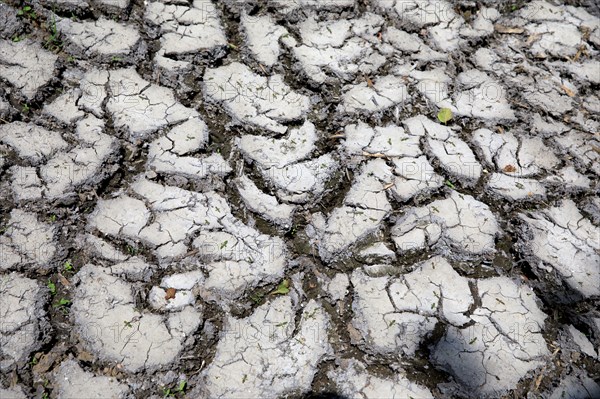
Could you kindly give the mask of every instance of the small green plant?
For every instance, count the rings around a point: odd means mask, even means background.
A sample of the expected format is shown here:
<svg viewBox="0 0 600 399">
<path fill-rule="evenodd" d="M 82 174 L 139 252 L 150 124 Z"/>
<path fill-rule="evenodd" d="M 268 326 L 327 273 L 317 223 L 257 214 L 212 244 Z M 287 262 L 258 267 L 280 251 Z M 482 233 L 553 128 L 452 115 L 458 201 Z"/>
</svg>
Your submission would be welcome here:
<svg viewBox="0 0 600 399">
<path fill-rule="evenodd" d="M 264 296 L 265 295 L 256 293 L 257 294 L 250 294 L 250 299 L 257 304 L 260 304 L 264 297 Z"/>
<path fill-rule="evenodd" d="M 182 381 L 181 380 L 176 388 L 163 388 L 163 394 L 165 398 L 168 397 L 174 397 L 178 394 L 180 393 L 184 393 L 187 386 L 187 381 L 183 380 Z"/>
<path fill-rule="evenodd" d="M 30 365 L 35 366 L 37 363 L 38 365 L 38 357 L 37 359 L 36 355 L 33 355 L 30 362 L 29 361 Z"/>
<path fill-rule="evenodd" d="M 19 42 L 23 40 L 23 38 L 24 37 L 20 36 L 17 35 L 13 37 L 12 40 L 14 42 Z"/>
<path fill-rule="evenodd" d="M 448 108 L 441 108 L 437 115 L 438 120 L 443 123 L 445 124 L 450 120 L 452 119 L 453 115 L 452 116 L 452 111 Z"/>
<path fill-rule="evenodd" d="M 30 5 L 25 5 L 17 12 L 17 16 L 20 17 L 32 20 L 36 20 L 37 19 L 37 15 L 36 13 Z"/>
<path fill-rule="evenodd" d="M 71 260 L 70 259 L 66 261 L 63 266 L 64 270 L 68 272 L 72 272 L 74 269 L 74 267 Z"/>
<path fill-rule="evenodd" d="M 60 33 L 57 28 L 56 24 L 56 20 L 53 15 L 48 27 L 50 35 L 46 38 L 45 47 L 49 50 L 53 52 L 57 52 L 61 50 L 63 46 L 63 44 L 60 38 Z"/>
<path fill-rule="evenodd" d="M 24 113 L 28 113 L 30 111 L 30 107 L 27 103 L 23 103 L 25 104 L 22 104 L 22 112 Z"/>
<path fill-rule="evenodd" d="M 284 295 L 288 293 L 289 293 L 289 281 L 286 279 L 285 279 L 278 285 L 277 289 L 272 292 L 273 295 L 278 294 Z"/>
<path fill-rule="evenodd" d="M 51 295 L 55 295 L 56 293 L 57 292 L 55 283 L 53 283 L 49 278 L 47 282 L 47 287 L 49 290 L 51 294 Z"/>
<path fill-rule="evenodd" d="M 57 218 L 57 215 L 53 214 L 51 214 L 48 218 L 49 222 L 56 222 Z"/>
<path fill-rule="evenodd" d="M 65 315 L 69 313 L 68 307 L 71 303 L 72 302 L 65 298 L 61 298 L 53 305 L 52 306 L 53 308 L 60 311 Z"/>
<path fill-rule="evenodd" d="M 137 248 L 134 247 L 130 245 L 127 245 L 126 249 L 128 253 L 128 254 L 132 255 L 132 256 L 137 254 L 138 251 Z"/>
<path fill-rule="evenodd" d="M 117 62 L 121 62 L 122 60 L 122 58 L 117 56 L 113 56 L 111 59 L 111 62 L 115 63 Z"/>
<path fill-rule="evenodd" d="M 446 180 L 445 183 L 446 186 L 452 189 L 455 189 L 456 188 L 454 184 L 449 180 Z"/>
</svg>

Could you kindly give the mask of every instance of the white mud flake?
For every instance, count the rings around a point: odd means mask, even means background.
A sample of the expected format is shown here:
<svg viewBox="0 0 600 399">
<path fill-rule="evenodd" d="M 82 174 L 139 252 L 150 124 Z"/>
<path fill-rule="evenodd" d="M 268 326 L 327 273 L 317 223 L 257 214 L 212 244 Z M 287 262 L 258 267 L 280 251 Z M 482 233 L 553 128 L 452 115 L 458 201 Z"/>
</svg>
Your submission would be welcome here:
<svg viewBox="0 0 600 399">
<path fill-rule="evenodd" d="M 390 15 L 401 19 L 416 26 L 421 27 L 429 25 L 436 25 L 442 23 L 448 23 L 457 16 L 453 8 L 452 4 L 446 1 L 431 0 L 419 1 L 411 1 L 407 2 L 399 0 L 377 0 L 373 3 L 390 14 Z"/>
<path fill-rule="evenodd" d="M 572 200 L 563 200 L 561 205 L 544 210 L 521 215 L 521 219 L 528 224 L 531 236 L 525 244 L 532 256 L 540 261 L 533 263 L 545 276 L 547 271 L 555 270 L 571 289 L 585 297 L 600 295 L 600 259 L 598 255 L 600 244 L 598 229 L 587 219 L 583 217 Z"/>
<path fill-rule="evenodd" d="M 46 299 L 42 288 L 37 281 L 29 279 L 17 273 L 0 275 L 0 294 L 3 298 L 0 302 L 0 350 L 0 370 L 8 372 L 12 369 L 24 366 L 29 360 L 29 354 L 41 346 L 39 339 L 42 335 L 43 325 L 46 321 L 44 308 Z"/>
<path fill-rule="evenodd" d="M 139 47 L 141 39 L 137 29 L 131 26 L 115 22 L 111 20 L 101 18 L 96 21 L 75 22 L 70 19 L 61 19 L 56 22 L 56 28 L 67 40 L 71 45 L 70 52 L 80 57 L 101 57 L 104 61 L 109 61 L 114 57 L 131 55 Z"/>
<path fill-rule="evenodd" d="M 471 255 L 489 254 L 495 252 L 495 238 L 499 231 L 499 227 L 496 218 L 487 205 L 478 201 L 469 195 L 461 194 L 453 190 L 449 198 L 435 201 L 423 207 L 408 209 L 392 229 L 392 238 L 399 253 L 416 250 L 422 250 L 438 244 L 436 247 L 444 249 L 453 248 L 460 253 Z"/>
<path fill-rule="evenodd" d="M 107 159 L 117 150 L 117 140 L 103 133 L 104 122 L 90 115 L 76 124 L 76 136 L 80 144 L 67 152 L 60 153 L 53 157 L 44 165 L 39 168 L 39 174 L 45 186 L 43 194 L 48 198 L 55 198 L 72 194 L 74 189 L 85 184 L 97 183 L 107 174 L 101 170 Z"/>
<path fill-rule="evenodd" d="M 54 76 L 55 66 L 58 56 L 45 50 L 38 44 L 27 39 L 19 42 L 0 40 L 0 77 L 8 81 L 28 100 L 33 100 L 39 89 L 48 83 Z"/>
<path fill-rule="evenodd" d="M 55 373 L 55 389 L 58 391 L 57 396 L 63 398 L 111 398 L 118 399 L 125 398 L 129 392 L 129 388 L 125 384 L 118 382 L 114 377 L 100 376 L 96 376 L 92 373 L 84 371 L 78 363 L 72 359 L 67 359 L 62 362 Z"/>
<path fill-rule="evenodd" d="M 53 240 L 55 228 L 45 223 L 39 222 L 36 214 L 17 209 L 13 209 L 10 214 L 10 218 L 8 225 L 4 234 L 0 235 L 0 269 L 11 269 L 17 267 L 27 267 L 31 266 L 45 268 L 50 268 L 50 262 L 56 252 L 56 247 Z"/>
<path fill-rule="evenodd" d="M 366 163 L 354 181 L 351 189 L 347 194 L 341 207 L 336 208 L 326 217 L 320 213 L 313 214 L 313 222 L 310 229 L 312 237 L 316 244 L 321 257 L 328 260 L 340 255 L 347 248 L 379 230 L 383 220 L 391 210 L 391 206 L 387 198 L 384 185 L 392 179 L 392 171 L 381 158 Z"/>
<path fill-rule="evenodd" d="M 148 300 L 151 306 L 155 309 L 174 311 L 179 310 L 187 306 L 192 305 L 197 301 L 193 289 L 204 284 L 204 276 L 201 270 L 175 274 L 166 277 L 161 280 L 160 286 L 153 286 L 148 296 Z"/>
<path fill-rule="evenodd" d="M 152 24 L 159 27 L 161 38 L 161 50 L 166 57 L 212 51 L 216 53 L 221 48 L 227 45 L 227 39 L 219 15 L 216 4 L 208 0 L 195 0 L 190 4 L 175 4 L 168 2 L 153 1 L 148 3 L 144 18 Z"/>
<path fill-rule="evenodd" d="M 295 206 L 279 202 L 276 197 L 263 192 L 257 187 L 251 179 L 244 175 L 235 180 L 235 184 L 242 199 L 248 209 L 277 224 L 284 227 L 289 227 L 292 222 L 292 218 L 297 206 Z"/>
<path fill-rule="evenodd" d="M 596 60 L 588 60 L 578 63 L 569 63 L 565 65 L 567 69 L 581 79 L 589 82 L 593 84 L 600 84 L 600 75 L 598 72 L 600 69 L 600 61 Z"/>
<path fill-rule="evenodd" d="M 285 167 L 259 168 L 259 172 L 262 174 L 264 179 L 269 181 L 275 188 L 277 197 L 284 201 L 296 204 L 301 204 L 316 200 L 325 190 L 325 185 L 339 166 L 338 162 L 329 154 L 325 154 L 317 158 L 284 166 Z"/>
<path fill-rule="evenodd" d="M 241 151 L 249 160 L 256 163 L 263 168 L 269 168 L 274 167 L 281 168 L 296 162 L 309 159 L 311 154 L 315 149 L 315 143 L 318 139 L 318 135 L 314 125 L 307 120 L 300 128 L 291 129 L 287 136 L 281 139 L 277 139 L 261 136 L 245 135 L 240 138 L 238 144 Z"/>
<path fill-rule="evenodd" d="M 223 105 L 230 115 L 240 124 L 247 123 L 277 133 L 284 133 L 288 129 L 281 123 L 297 120 L 304 116 L 310 108 L 309 98 L 292 90 L 283 80 L 283 75 L 274 75 L 268 78 L 255 74 L 245 65 L 236 62 L 231 64 L 214 69 L 207 69 L 204 76 L 204 95 L 210 101 Z"/>
<path fill-rule="evenodd" d="M 499 82 L 480 71 L 476 70 L 469 70 L 458 75 L 457 80 L 463 90 L 454 94 L 454 103 L 455 107 L 451 104 L 447 104 L 449 108 L 458 114 L 471 117 L 492 120 L 506 120 L 510 121 L 516 119 L 514 112 L 510 106 L 506 97 L 506 90 Z M 440 105 L 444 106 L 443 101 Z"/>
<path fill-rule="evenodd" d="M 586 336 L 585 334 L 584 334 L 572 325 L 571 324 L 568 328 L 569 333 L 572 337 L 573 341 L 580 349 L 584 353 L 589 356 L 593 358 L 599 358 L 600 355 L 598 355 L 593 345 Z"/>
<path fill-rule="evenodd" d="M 352 85 L 348 85 L 343 88 L 342 103 L 339 107 L 339 111 L 347 113 L 364 112 L 370 113 L 383 111 L 391 107 L 402 103 L 410 98 L 407 88 L 402 78 L 392 75 L 388 75 L 377 78 L 372 82 L 368 81 Z"/>
<path fill-rule="evenodd" d="M 22 122 L 12 122 L 14 123 L 0 125 L 0 143 L 4 143 L 9 145 L 14 148 L 20 157 L 24 158 L 34 164 L 38 164 L 48 159 L 59 151 L 68 147 L 68 143 L 63 139 L 60 133 L 48 130 L 39 126 Z"/>
<path fill-rule="evenodd" d="M 427 388 L 420 385 L 409 380 L 403 371 L 395 374 L 389 378 L 385 378 L 374 375 L 366 370 L 366 366 L 354 359 L 342 361 L 339 367 L 327 373 L 329 379 L 333 381 L 337 387 L 340 394 L 353 398 L 376 399 L 382 398 L 395 399 L 404 399 L 408 398 L 419 399 L 428 399 L 433 398 L 432 394 Z"/>
<path fill-rule="evenodd" d="M 214 193 L 197 193 L 170 186 L 165 186 L 140 178 L 132 186 L 133 191 L 146 199 L 152 218 L 148 223 L 144 222 L 138 233 L 130 232 L 131 238 L 139 237 L 143 241 L 154 247 L 159 259 L 165 259 L 183 256 L 187 251 L 186 238 L 202 227 L 211 228 L 219 226 L 219 220 L 230 211 L 223 198 Z M 145 212 L 141 210 L 139 222 L 144 221 Z"/>
<path fill-rule="evenodd" d="M 443 169 L 454 176 L 467 184 L 472 185 L 476 183 L 481 176 L 482 168 L 470 147 L 462 140 L 457 135 L 452 129 L 434 122 L 421 115 L 404 121 L 405 124 L 412 135 L 418 136 L 427 135 L 426 143 L 428 149 L 440 163 Z M 428 170 L 427 165 L 423 165 L 423 169 Z"/>
<path fill-rule="evenodd" d="M 443 61 L 447 60 L 448 56 L 445 52 L 438 52 L 434 50 L 426 44 L 423 41 L 417 34 L 407 32 L 391 27 L 387 27 L 387 30 L 384 36 L 384 40 L 396 49 L 401 51 L 405 54 L 409 54 L 412 59 L 425 62 L 439 61 Z"/>
<path fill-rule="evenodd" d="M 311 155 L 316 149 L 316 142 L 320 135 L 311 122 L 307 121 L 301 127 L 292 129 L 285 137 L 278 139 L 261 136 L 249 135 L 242 136 L 237 143 L 247 162 L 256 164 L 265 181 L 273 187 L 278 198 L 283 201 L 295 203 L 304 203 L 316 198 L 324 191 L 325 185 L 338 166 L 337 162 L 329 153 L 316 158 L 311 159 Z"/>
<path fill-rule="evenodd" d="M 566 188 L 572 190 L 587 190 L 591 188 L 592 180 L 586 176 L 581 174 L 572 166 L 568 166 L 556 171 L 555 176 L 549 176 L 543 180 L 544 183 L 553 186 Z"/>
<path fill-rule="evenodd" d="M 107 95 L 107 84 L 109 80 L 109 72 L 107 71 L 95 69 L 91 69 L 82 77 L 80 82 L 81 96 L 78 101 L 79 108 L 85 111 L 93 113 L 97 117 L 102 117 L 104 114 L 103 102 Z"/>
<path fill-rule="evenodd" d="M 104 251 L 98 255 L 113 261 L 122 261 L 109 267 L 108 268 L 111 275 L 131 281 L 142 281 L 146 282 L 150 280 L 154 272 L 155 267 L 148 264 L 138 257 L 134 257 L 128 258 L 121 255 L 117 258 L 117 256 L 112 256 L 115 250 L 114 247 L 109 247 L 105 245 L 100 249 Z M 91 240 L 92 236 L 95 240 L 102 240 L 94 236 L 88 235 L 87 234 L 88 242 L 98 245 L 97 241 L 95 243 Z"/>
<path fill-rule="evenodd" d="M 348 276 L 343 273 L 337 273 L 334 277 L 330 279 L 324 278 L 323 281 L 325 289 L 324 290 L 331 301 L 334 305 L 338 301 L 342 300 L 348 293 L 348 287 L 350 282 Z"/>
<path fill-rule="evenodd" d="M 476 308 L 470 318 L 474 323 L 465 327 L 450 326 L 442 339 L 438 342 L 433 351 L 432 361 L 456 377 L 457 383 L 452 387 L 463 395 L 478 397 L 496 397 L 511 389 L 515 388 L 520 379 L 524 377 L 531 371 L 543 365 L 549 354 L 545 341 L 541 333 L 546 316 L 536 304 L 536 297 L 532 290 L 525 286 L 519 286 L 505 276 L 477 281 L 477 288 L 482 305 Z"/>
<path fill-rule="evenodd" d="M 371 127 L 362 121 L 357 124 L 353 124 L 347 125 L 344 129 L 344 138 L 343 145 L 348 155 L 359 156 L 363 156 L 367 154 L 378 155 L 384 155 L 387 157 L 417 157 L 422 155 L 419 142 L 420 136 L 406 132 L 403 128 L 395 125 L 390 125 L 383 127 Z"/>
<path fill-rule="evenodd" d="M 81 91 L 77 89 L 71 89 L 62 94 L 53 101 L 52 103 L 45 105 L 43 110 L 44 114 L 51 116 L 60 121 L 67 124 L 71 124 L 85 116 L 85 113 L 78 108 L 77 103 L 81 95 Z"/>
<path fill-rule="evenodd" d="M 598 151 L 600 148 L 600 139 L 596 136 L 591 134 L 573 130 L 563 135 L 555 137 L 554 140 L 562 150 L 566 152 L 578 160 L 583 166 L 588 168 L 597 175 L 600 175 L 600 152 Z"/>
<path fill-rule="evenodd" d="M 280 12 L 285 14 L 302 9 L 303 10 L 311 9 L 318 10 L 336 11 L 344 8 L 351 7 L 355 4 L 355 0 L 341 0 L 331 1 L 309 0 L 268 0 L 268 4 L 273 6 Z"/>
<path fill-rule="evenodd" d="M 591 378 L 583 371 L 573 373 L 578 375 L 568 375 L 560 382 L 559 386 L 554 389 L 548 398 L 553 399 L 573 398 L 592 399 L 600 396 L 600 385 Z"/>
<path fill-rule="evenodd" d="M 136 308 L 132 286 L 120 279 L 109 274 L 105 269 L 92 265 L 86 265 L 77 274 L 78 285 L 75 292 L 71 313 L 78 334 L 86 347 L 102 361 L 121 363 L 127 371 L 134 372 L 146 369 L 155 369 L 169 365 L 176 361 L 184 346 L 189 343 L 188 339 L 201 323 L 201 314 L 191 307 L 187 307 L 182 311 L 164 316 L 140 311 Z"/>
<path fill-rule="evenodd" d="M 377 262 L 390 263 L 396 260 L 396 253 L 391 249 L 383 242 L 378 242 L 368 246 L 360 251 L 357 255 L 358 259 L 363 262 L 368 263 L 375 263 Z"/>
<path fill-rule="evenodd" d="M 220 221 L 223 229 L 216 231 L 202 231 L 194 241 L 193 245 L 199 252 L 199 258 L 204 262 L 208 276 L 203 287 L 211 292 L 207 296 L 227 299 L 236 298 L 260 284 L 274 282 L 282 277 L 287 264 L 287 252 L 284 242 L 280 238 L 262 234 L 256 230 L 245 225 L 240 221 L 229 214 Z"/>
<path fill-rule="evenodd" d="M 244 319 L 237 319 L 230 316 L 226 318 L 224 334 L 217 345 L 216 353 L 213 361 L 201 375 L 200 387 L 191 394 L 197 397 L 219 397 L 236 398 L 259 397 L 280 397 L 293 392 L 309 392 L 313 378 L 317 371 L 317 367 L 323 357 L 331 351 L 328 341 L 329 319 L 322 306 L 312 300 L 304 307 L 298 326 L 294 318 L 298 307 L 293 305 L 289 295 L 274 300 L 257 308 L 250 316 Z"/>
<path fill-rule="evenodd" d="M 530 38 L 530 46 L 529 50 L 536 58 L 545 58 L 550 55 L 558 57 L 571 57 L 575 55 L 579 46 L 582 42 L 581 33 L 578 28 L 578 23 L 572 24 L 572 18 L 562 7 L 554 6 L 542 1 L 530 3 L 522 12 L 523 17 L 532 20 L 532 22 L 524 26 Z M 565 17 L 571 20 L 567 22 Z"/>
<path fill-rule="evenodd" d="M 27 399 L 27 397 L 23 392 L 22 388 L 18 386 L 16 386 L 6 389 L 0 387 L 0 397 L 4 399 Z"/>
<path fill-rule="evenodd" d="M 532 179 L 513 177 L 498 173 L 494 173 L 488 178 L 487 187 L 492 193 L 510 200 L 518 200 L 538 198 L 545 198 L 546 194 L 546 190 L 542 184 L 536 180 Z"/>
<path fill-rule="evenodd" d="M 150 212 L 142 201 L 128 196 L 122 196 L 118 198 L 105 200 L 101 199 L 98 202 L 95 211 L 90 215 L 89 222 L 90 226 L 96 228 L 104 234 L 110 235 L 115 237 L 122 234 L 126 236 L 137 237 L 148 221 L 150 217 Z"/>
<path fill-rule="evenodd" d="M 357 74 L 370 74 L 376 71 L 385 61 L 385 57 L 373 49 L 373 45 L 378 43 L 377 34 L 383 25 L 384 19 L 376 14 L 366 13 L 361 18 L 349 20 L 341 19 L 318 22 L 313 14 L 300 24 L 299 29 L 302 43 L 292 48 L 294 55 L 299 61 L 307 77 L 318 83 L 326 82 L 329 74 L 349 81 Z"/>
<path fill-rule="evenodd" d="M 552 150 L 545 145 L 540 137 L 524 137 L 516 136 L 510 132 L 506 132 L 502 134 L 495 133 L 488 129 L 478 129 L 472 133 L 472 141 L 478 148 L 488 166 L 493 168 L 499 172 L 512 176 L 527 177 L 537 175 L 545 171 L 552 171 L 560 162 Z"/>
<path fill-rule="evenodd" d="M 118 238 L 122 236 L 135 240 L 140 240 L 154 250 L 160 262 L 167 263 L 174 259 L 184 257 L 189 251 L 189 241 L 193 236 L 198 235 L 193 241 L 194 251 L 203 262 L 208 277 L 203 285 L 207 296 L 214 297 L 235 298 L 241 296 L 247 289 L 281 278 L 287 262 L 284 242 L 279 238 L 263 234 L 252 228 L 245 225 L 231 214 L 230 208 L 224 198 L 214 192 L 202 193 L 193 192 L 170 186 L 164 186 L 139 177 L 131 187 L 135 195 L 143 197 L 144 201 L 123 195 L 115 199 L 101 200 L 89 219 L 89 225 L 102 233 Z"/>
<path fill-rule="evenodd" d="M 124 130 L 129 133 L 131 141 L 143 139 L 158 130 L 167 126 L 188 120 L 189 118 L 198 117 L 197 111 L 186 107 L 177 101 L 174 92 L 170 89 L 149 83 L 141 78 L 133 68 L 110 71 L 109 87 L 111 95 L 105 107 L 114 119 L 115 128 Z"/>
<path fill-rule="evenodd" d="M 439 188 L 443 185 L 443 178 L 437 174 L 425 156 L 421 156 L 417 158 L 404 157 L 393 159 L 395 179 L 393 181 L 393 185 L 390 189 L 394 196 L 400 201 L 404 202 L 418 195 L 424 195 Z"/>
<path fill-rule="evenodd" d="M 281 50 L 279 42 L 283 35 L 289 36 L 288 31 L 283 27 L 275 23 L 271 17 L 267 15 L 263 16 L 251 16 L 244 12 L 240 19 L 242 31 L 245 37 L 248 47 L 256 59 L 260 63 L 270 67 L 277 63 Z"/>
<path fill-rule="evenodd" d="M 152 142 L 149 147 L 147 167 L 155 172 L 197 179 L 203 179 L 211 175 L 222 177 L 230 173 L 232 169 L 219 153 L 206 156 L 197 156 L 193 154 L 205 148 L 208 141 L 209 132 L 205 123 L 199 118 L 192 118 L 173 128 L 165 135 Z"/>
<path fill-rule="evenodd" d="M 355 295 L 353 303 L 354 318 L 353 325 L 364 336 L 364 345 L 368 350 L 382 354 L 396 354 L 400 356 L 413 356 L 423 339 L 432 332 L 439 320 L 458 326 L 468 322 L 469 318 L 465 314 L 474 302 L 469 289 L 468 280 L 459 276 L 443 257 L 435 257 L 423 263 L 412 272 L 398 278 L 382 277 L 371 278 L 361 271 L 355 271 L 352 276 Z"/>
</svg>

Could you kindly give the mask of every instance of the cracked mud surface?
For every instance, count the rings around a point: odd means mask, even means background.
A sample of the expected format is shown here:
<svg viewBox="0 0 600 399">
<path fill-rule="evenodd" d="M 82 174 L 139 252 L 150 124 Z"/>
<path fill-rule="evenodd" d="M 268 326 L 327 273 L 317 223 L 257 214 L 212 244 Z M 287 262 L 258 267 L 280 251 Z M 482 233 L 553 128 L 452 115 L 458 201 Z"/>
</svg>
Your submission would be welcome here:
<svg viewBox="0 0 600 399">
<path fill-rule="evenodd" d="M 600 9 L 594 1 L 284 0 L 214 1 L 38 0 L 28 3 L 0 0 L 0 399 L 9 398 L 574 398 L 600 398 Z M 451 112 L 451 120 L 438 119 L 441 108 Z"/>
</svg>

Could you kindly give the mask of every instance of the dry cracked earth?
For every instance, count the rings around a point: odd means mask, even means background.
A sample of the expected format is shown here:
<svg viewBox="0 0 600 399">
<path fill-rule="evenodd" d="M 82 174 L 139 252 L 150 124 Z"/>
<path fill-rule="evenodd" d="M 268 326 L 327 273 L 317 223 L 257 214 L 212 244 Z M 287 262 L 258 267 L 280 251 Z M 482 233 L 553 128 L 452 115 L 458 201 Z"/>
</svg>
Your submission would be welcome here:
<svg viewBox="0 0 600 399">
<path fill-rule="evenodd" d="M 30 3 L 4 0 L 0 2 L 0 399 L 15 398 L 600 398 L 600 287 L 600 9 L 595 1 L 281 0 L 34 0 Z M 437 117 L 441 109 L 452 118 Z"/>
</svg>

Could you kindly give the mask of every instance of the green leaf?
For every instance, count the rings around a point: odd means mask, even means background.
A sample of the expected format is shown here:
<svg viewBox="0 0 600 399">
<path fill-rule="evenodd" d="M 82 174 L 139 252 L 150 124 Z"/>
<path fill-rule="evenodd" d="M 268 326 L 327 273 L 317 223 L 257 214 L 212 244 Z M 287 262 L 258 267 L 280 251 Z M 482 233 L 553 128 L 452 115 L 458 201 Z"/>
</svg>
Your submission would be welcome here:
<svg viewBox="0 0 600 399">
<path fill-rule="evenodd" d="M 174 391 L 179 392 L 183 392 L 185 390 L 187 383 L 187 381 L 183 380 L 181 380 L 176 390 Z"/>
<path fill-rule="evenodd" d="M 23 11 L 24 11 L 26 12 L 31 10 L 31 6 L 25 6 L 24 8 L 23 6 Z"/>
<path fill-rule="evenodd" d="M 445 124 L 450 120 L 452 119 L 453 115 L 452 116 L 452 111 L 448 108 L 443 108 L 438 112 L 437 117 L 439 121 Z"/>
<path fill-rule="evenodd" d="M 71 302 L 71 301 L 64 298 L 61 298 L 56 305 L 55 303 L 54 306 L 56 308 L 57 308 L 69 305 Z"/>
<path fill-rule="evenodd" d="M 289 293 L 289 283 L 287 279 L 285 279 L 278 285 L 277 289 L 272 292 L 272 294 L 284 294 L 282 295 Z"/>
<path fill-rule="evenodd" d="M 445 182 L 446 186 L 448 186 L 450 188 L 455 189 L 455 187 L 453 183 L 451 181 L 447 180 Z"/>
<path fill-rule="evenodd" d="M 73 266 L 70 259 L 64 263 L 64 270 L 67 271 L 71 271 L 73 270 Z"/>
<path fill-rule="evenodd" d="M 56 285 L 50 280 L 48 280 L 47 285 L 48 288 L 52 296 L 56 294 Z"/>
</svg>

